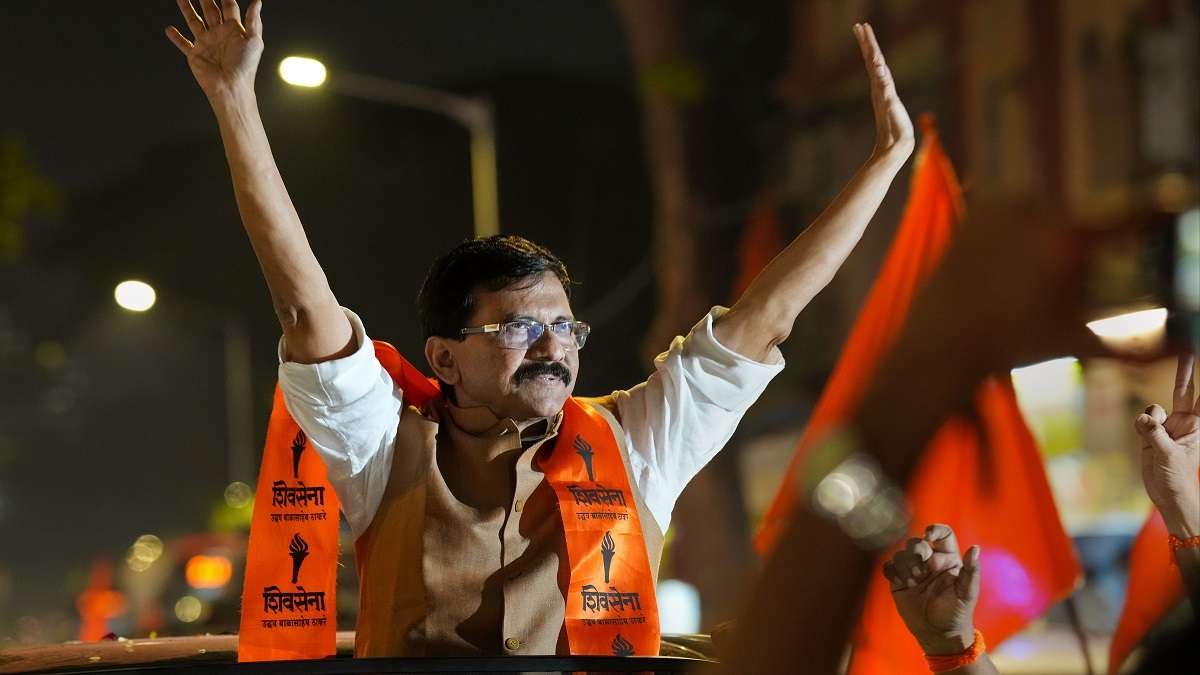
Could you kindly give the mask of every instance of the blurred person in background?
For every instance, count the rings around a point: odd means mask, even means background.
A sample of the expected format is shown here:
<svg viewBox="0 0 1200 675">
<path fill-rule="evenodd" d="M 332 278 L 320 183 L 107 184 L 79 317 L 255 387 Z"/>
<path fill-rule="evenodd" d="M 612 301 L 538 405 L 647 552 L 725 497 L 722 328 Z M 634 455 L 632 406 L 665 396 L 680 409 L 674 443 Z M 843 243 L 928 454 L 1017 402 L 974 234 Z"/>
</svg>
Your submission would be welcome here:
<svg viewBox="0 0 1200 675">
<path fill-rule="evenodd" d="M 340 306 L 311 247 L 275 163 L 255 100 L 254 81 L 263 47 L 262 2 L 251 2 L 244 17 L 234 0 L 200 2 L 200 12 L 187 0 L 176 0 L 192 38 L 171 27 L 166 35 L 182 54 L 216 115 L 243 224 L 262 268 L 284 336 L 280 344 L 280 383 L 289 410 L 323 458 L 355 538 L 361 585 L 356 656 L 590 653 L 568 643 L 562 580 L 575 574 L 554 495 L 536 460 L 547 454 L 582 457 L 589 481 L 601 448 L 578 443 L 557 453 L 540 453 L 572 420 L 573 405 L 601 424 L 629 486 L 649 567 L 633 581 L 651 589 L 673 505 L 683 488 L 726 442 L 745 411 L 784 364 L 777 346 L 787 338 L 800 311 L 831 279 L 859 239 L 913 148 L 913 129 L 870 26 L 853 26 L 868 74 L 876 124 L 875 149 L 830 206 L 762 272 L 731 309 L 715 308 L 655 361 L 656 371 L 645 383 L 590 402 L 571 398 L 588 327 L 575 319 L 568 299 L 569 279 L 564 265 L 548 250 L 517 236 L 500 236 L 466 242 L 435 261 L 418 298 L 427 361 L 441 385 L 441 394 L 421 408 L 405 405 L 404 395 L 381 365 L 358 316 Z M 631 654 L 618 632 L 611 653 Z M 637 646 L 639 654 L 657 654 L 658 643 Z M 605 541 L 605 583 L 613 544 Z"/>
</svg>

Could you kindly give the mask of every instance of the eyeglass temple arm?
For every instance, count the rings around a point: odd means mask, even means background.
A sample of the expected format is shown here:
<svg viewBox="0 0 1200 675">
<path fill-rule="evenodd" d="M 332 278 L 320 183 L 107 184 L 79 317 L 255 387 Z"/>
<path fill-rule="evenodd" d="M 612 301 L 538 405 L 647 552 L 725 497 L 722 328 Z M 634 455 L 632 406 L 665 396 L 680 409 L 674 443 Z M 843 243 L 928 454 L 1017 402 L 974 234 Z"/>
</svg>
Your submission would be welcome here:
<svg viewBox="0 0 1200 675">
<path fill-rule="evenodd" d="M 479 334 L 499 332 L 501 329 L 502 324 L 494 323 L 474 328 L 462 328 L 460 334 L 464 335 L 473 334 Z"/>
</svg>

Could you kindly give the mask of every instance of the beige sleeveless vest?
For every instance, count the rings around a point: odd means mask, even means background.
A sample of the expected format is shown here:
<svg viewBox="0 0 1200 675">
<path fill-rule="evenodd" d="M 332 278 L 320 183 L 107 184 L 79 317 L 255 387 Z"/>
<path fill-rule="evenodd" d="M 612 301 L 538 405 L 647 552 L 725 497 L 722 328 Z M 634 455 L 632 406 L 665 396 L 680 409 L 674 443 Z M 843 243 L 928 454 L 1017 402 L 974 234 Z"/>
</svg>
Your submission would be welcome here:
<svg viewBox="0 0 1200 675">
<path fill-rule="evenodd" d="M 438 399 L 427 415 L 411 406 L 401 415 L 387 490 L 370 525 L 355 543 L 360 595 L 355 654 L 360 657 L 404 656 L 565 654 L 564 601 L 566 547 L 554 492 L 530 464 L 542 443 L 553 442 L 559 420 L 546 421 L 551 435 L 522 448 L 521 433 L 511 419 L 499 421 L 477 410 L 452 409 Z M 585 404 L 600 412 L 613 430 L 642 522 L 652 572 L 656 582 L 664 538 L 629 470 L 628 449 L 610 397 L 583 400 Z"/>
</svg>

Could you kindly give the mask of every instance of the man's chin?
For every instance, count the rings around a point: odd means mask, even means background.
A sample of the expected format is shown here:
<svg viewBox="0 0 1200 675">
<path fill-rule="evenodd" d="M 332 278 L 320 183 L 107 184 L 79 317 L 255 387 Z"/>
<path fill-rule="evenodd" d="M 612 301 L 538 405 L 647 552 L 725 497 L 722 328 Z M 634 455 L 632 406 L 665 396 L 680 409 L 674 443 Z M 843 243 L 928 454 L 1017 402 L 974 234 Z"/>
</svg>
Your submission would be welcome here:
<svg viewBox="0 0 1200 675">
<path fill-rule="evenodd" d="M 518 394 L 522 407 L 527 413 L 529 418 L 540 417 L 547 417 L 557 414 L 562 408 L 571 393 L 571 388 L 556 378 L 552 384 L 537 384 L 531 387 L 527 386 L 535 383 L 527 383 Z"/>
</svg>

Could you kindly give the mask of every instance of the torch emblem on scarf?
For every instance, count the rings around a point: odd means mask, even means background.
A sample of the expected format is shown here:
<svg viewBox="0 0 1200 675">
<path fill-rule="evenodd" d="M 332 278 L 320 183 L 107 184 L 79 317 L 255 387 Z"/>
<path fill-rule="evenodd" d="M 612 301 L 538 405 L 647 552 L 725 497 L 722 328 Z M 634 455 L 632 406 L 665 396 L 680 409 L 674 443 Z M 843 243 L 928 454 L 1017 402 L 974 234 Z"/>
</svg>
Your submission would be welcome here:
<svg viewBox="0 0 1200 675">
<path fill-rule="evenodd" d="M 632 643 L 625 639 L 618 633 L 612 643 L 612 652 L 614 656 L 628 657 L 634 655 L 634 651 Z"/>
<path fill-rule="evenodd" d="M 298 580 L 298 575 L 303 561 L 309 554 L 309 544 L 296 532 L 291 541 L 289 547 L 289 553 L 293 562 L 291 583 L 295 584 Z"/>
<path fill-rule="evenodd" d="M 593 451 L 591 447 L 581 436 L 577 435 L 574 442 L 575 451 L 583 459 L 588 476 L 589 481 L 595 481 L 593 470 L 593 462 L 592 464 Z"/>
<path fill-rule="evenodd" d="M 298 469 L 301 456 L 306 446 L 307 440 L 306 436 L 303 431 L 298 431 L 292 442 L 291 448 L 292 452 L 293 475 L 294 479 L 298 479 Z"/>
<path fill-rule="evenodd" d="M 611 532 L 606 532 L 601 543 L 601 552 L 603 557 L 604 573 L 604 579 L 605 583 L 610 583 L 610 572 L 611 562 L 615 554 L 615 542 L 611 536 Z"/>
</svg>

